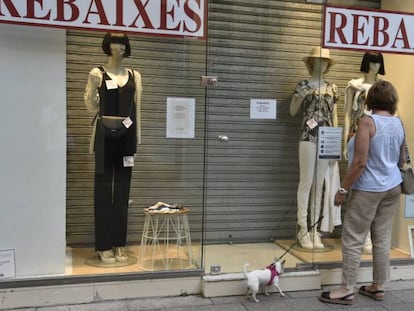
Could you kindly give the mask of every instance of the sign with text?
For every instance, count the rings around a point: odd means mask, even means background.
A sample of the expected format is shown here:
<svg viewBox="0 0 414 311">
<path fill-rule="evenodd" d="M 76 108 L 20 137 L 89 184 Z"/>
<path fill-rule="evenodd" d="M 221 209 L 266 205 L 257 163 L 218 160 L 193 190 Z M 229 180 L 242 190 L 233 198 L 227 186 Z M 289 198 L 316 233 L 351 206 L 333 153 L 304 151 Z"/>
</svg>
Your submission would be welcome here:
<svg viewBox="0 0 414 311">
<path fill-rule="evenodd" d="M 207 7 L 207 0 L 25 0 L 0 0 L 0 23 L 10 23 L 49 27 L 112 31 L 158 35 L 204 38 L 206 37 Z"/>
<path fill-rule="evenodd" d="M 14 250 L 0 250 L 0 280 L 2 279 L 11 278 L 15 278 L 16 274 L 15 265 L 15 254 Z"/>
<path fill-rule="evenodd" d="M 342 127 L 318 127 L 318 159 L 341 160 L 341 151 L 342 131 Z"/>
<path fill-rule="evenodd" d="M 250 102 L 250 118 L 253 119 L 276 119 L 276 105 L 277 101 L 274 99 L 251 99 Z"/>
<path fill-rule="evenodd" d="M 168 138 L 195 138 L 195 98 L 185 98 L 167 97 L 167 113 L 166 136 Z"/>
<path fill-rule="evenodd" d="M 374 51 L 405 54 L 414 54 L 414 14 L 410 14 L 403 12 L 397 12 L 366 10 L 358 8 L 347 8 L 335 6 L 325 6 L 324 15 L 323 46 L 327 48 L 349 49 Z"/>
</svg>

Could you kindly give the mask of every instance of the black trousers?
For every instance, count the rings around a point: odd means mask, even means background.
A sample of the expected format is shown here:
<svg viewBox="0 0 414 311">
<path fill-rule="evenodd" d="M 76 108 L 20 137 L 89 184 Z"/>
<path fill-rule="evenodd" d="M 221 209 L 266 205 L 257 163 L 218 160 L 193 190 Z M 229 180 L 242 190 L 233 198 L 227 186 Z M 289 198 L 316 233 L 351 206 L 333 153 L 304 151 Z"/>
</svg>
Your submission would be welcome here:
<svg viewBox="0 0 414 311">
<path fill-rule="evenodd" d="M 120 247 L 126 245 L 128 215 L 128 205 L 132 171 L 132 167 L 123 167 L 123 155 L 112 153 L 104 153 L 103 173 L 99 170 L 95 172 L 94 204 L 95 208 L 95 250 L 100 251 L 111 249 L 114 247 Z"/>
</svg>

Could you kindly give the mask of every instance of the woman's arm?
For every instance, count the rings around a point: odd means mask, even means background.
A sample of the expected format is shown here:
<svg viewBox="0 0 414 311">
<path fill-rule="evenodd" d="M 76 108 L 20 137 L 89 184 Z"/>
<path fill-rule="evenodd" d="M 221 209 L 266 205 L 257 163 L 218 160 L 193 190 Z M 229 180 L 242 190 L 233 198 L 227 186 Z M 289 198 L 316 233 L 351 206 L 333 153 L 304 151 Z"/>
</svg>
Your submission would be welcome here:
<svg viewBox="0 0 414 311">
<path fill-rule="evenodd" d="M 365 116 L 360 120 L 357 132 L 355 138 L 355 147 L 354 156 L 352 161 L 341 183 L 341 187 L 348 191 L 351 187 L 353 183 L 357 180 L 362 173 L 366 166 L 368 159 L 368 154 L 370 141 L 371 137 L 375 134 L 375 126 L 372 119 L 368 116 Z M 342 205 L 345 201 L 345 195 L 343 194 L 337 193 L 335 197 L 335 205 Z"/>
</svg>

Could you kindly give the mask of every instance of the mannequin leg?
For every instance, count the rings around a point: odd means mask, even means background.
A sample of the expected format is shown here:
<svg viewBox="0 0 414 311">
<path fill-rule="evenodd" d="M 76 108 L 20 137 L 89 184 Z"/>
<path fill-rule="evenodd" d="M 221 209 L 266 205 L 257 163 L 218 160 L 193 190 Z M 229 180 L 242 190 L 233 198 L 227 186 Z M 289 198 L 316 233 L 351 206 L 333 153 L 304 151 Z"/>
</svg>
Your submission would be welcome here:
<svg viewBox="0 0 414 311">
<path fill-rule="evenodd" d="M 113 208 L 112 201 L 112 191 L 113 169 L 113 156 L 109 153 L 104 155 L 104 172 L 95 172 L 94 197 L 95 229 L 95 249 L 98 253 L 100 260 L 105 263 L 115 263 L 115 258 L 112 251 L 113 239 L 113 233 L 112 212 Z"/>
<path fill-rule="evenodd" d="M 320 216 L 321 212 L 321 204 L 323 192 L 323 188 L 325 177 L 327 173 L 329 165 L 329 160 L 316 160 L 316 174 L 314 182 L 314 187 L 312 187 L 312 190 L 310 206 L 310 219 L 312 225 L 316 223 Z M 323 249 L 325 247 L 321 241 L 320 234 L 317 229 L 317 225 L 312 229 L 311 238 L 314 244 L 315 248 L 319 248 Z"/>
<path fill-rule="evenodd" d="M 297 214 L 297 222 L 299 227 L 298 238 L 299 242 L 303 248 L 313 248 L 308 231 L 307 221 L 309 198 L 313 182 L 316 157 L 316 144 L 311 142 L 301 141 L 299 144 L 299 183 L 297 193 L 297 205 L 298 209 Z"/>
<path fill-rule="evenodd" d="M 123 156 L 117 156 L 117 160 L 115 165 L 114 180 L 114 208 L 113 212 L 114 234 L 114 247 L 122 246 L 126 246 L 127 227 L 128 213 L 128 203 L 129 199 L 132 168 L 130 167 L 123 167 Z"/>
</svg>

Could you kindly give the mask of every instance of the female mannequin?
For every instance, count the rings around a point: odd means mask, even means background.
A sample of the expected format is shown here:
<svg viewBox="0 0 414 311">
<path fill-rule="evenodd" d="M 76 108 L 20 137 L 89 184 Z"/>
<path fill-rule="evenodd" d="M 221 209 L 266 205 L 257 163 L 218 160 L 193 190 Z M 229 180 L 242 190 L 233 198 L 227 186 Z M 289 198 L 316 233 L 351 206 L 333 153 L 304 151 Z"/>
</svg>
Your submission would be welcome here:
<svg viewBox="0 0 414 311">
<path fill-rule="evenodd" d="M 105 66 L 94 68 L 90 71 L 84 96 L 85 104 L 88 110 L 96 115 L 91 142 L 91 151 L 95 151 L 95 185 L 94 192 L 95 220 L 95 248 L 101 263 L 112 264 L 116 262 L 125 262 L 129 259 L 125 250 L 127 229 L 128 205 L 132 168 L 137 145 L 140 141 L 140 105 L 142 88 L 140 73 L 127 68 L 122 65 L 123 58 L 129 56 L 131 48 L 128 37 L 124 34 L 107 33 L 104 37 L 102 44 L 102 49 L 108 56 L 108 61 Z M 103 115 L 108 115 L 112 117 L 121 117 L 123 126 L 127 129 L 125 134 L 121 137 L 109 137 L 104 130 Z"/>
<path fill-rule="evenodd" d="M 370 52 L 365 53 L 361 62 L 360 71 L 364 73 L 364 76 L 360 78 L 350 80 L 345 90 L 345 98 L 344 107 L 345 111 L 344 118 L 344 130 L 343 151 L 343 155 L 346 160 L 348 160 L 348 142 L 351 137 L 355 135 L 360 120 L 364 114 L 371 114 L 371 112 L 367 110 L 365 103 L 365 99 L 368 92 L 372 85 L 380 79 L 379 75 L 385 75 L 385 71 L 382 53 Z M 370 233 L 369 233 L 365 242 L 364 249 L 364 253 L 372 253 L 372 245 Z"/>
<path fill-rule="evenodd" d="M 298 209 L 297 213 L 299 230 L 297 235 L 300 245 L 304 248 L 311 249 L 315 248 L 324 249 L 320 236 L 315 225 L 314 230 L 309 235 L 308 228 L 308 207 L 310 198 L 310 221 L 312 225 L 318 220 L 321 210 L 321 201 L 323 185 L 329 164 L 329 160 L 321 160 L 317 159 L 317 150 L 318 130 L 319 126 L 337 126 L 337 113 L 335 104 L 339 97 L 337 86 L 326 81 L 323 77 L 335 62 L 330 56 L 329 50 L 318 47 L 314 47 L 309 56 L 302 59 L 306 65 L 311 76 L 310 78 L 300 81 L 297 85 L 292 97 L 290 108 L 290 115 L 295 116 L 300 110 L 302 118 L 301 133 L 299 145 L 299 162 L 300 178 L 297 193 L 297 199 Z"/>
<path fill-rule="evenodd" d="M 370 114 L 365 105 L 365 98 L 371 86 L 380 79 L 379 78 L 378 74 L 385 75 L 385 71 L 382 53 L 368 52 L 364 54 L 361 64 L 360 71 L 364 73 L 364 77 L 356 79 L 350 80 L 345 90 L 345 101 L 344 130 L 343 153 L 345 159 L 348 160 L 348 152 L 347 145 L 349 140 L 356 132 L 358 124 L 364 114 Z"/>
</svg>

